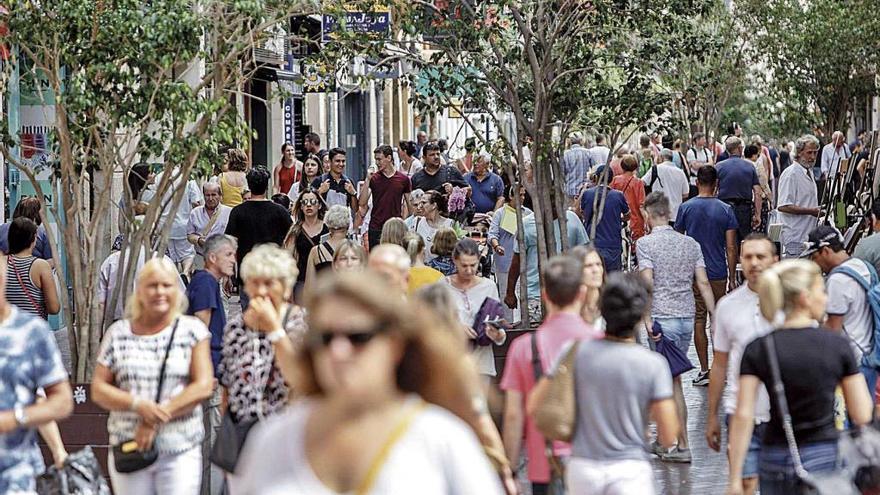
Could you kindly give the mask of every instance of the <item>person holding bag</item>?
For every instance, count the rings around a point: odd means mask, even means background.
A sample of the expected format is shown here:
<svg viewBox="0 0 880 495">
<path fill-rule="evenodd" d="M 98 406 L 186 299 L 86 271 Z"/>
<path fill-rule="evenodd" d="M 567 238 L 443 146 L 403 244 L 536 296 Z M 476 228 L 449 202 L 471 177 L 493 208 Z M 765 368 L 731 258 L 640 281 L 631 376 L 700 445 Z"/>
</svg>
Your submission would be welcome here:
<svg viewBox="0 0 880 495">
<path fill-rule="evenodd" d="M 775 331 L 750 343 L 742 356 L 736 412 L 730 423 L 730 476 L 727 494 L 734 495 L 742 494 L 742 466 L 753 430 L 755 402 L 759 384 L 763 382 L 771 393 L 771 418 L 766 428 L 758 460 L 760 490 L 763 495 L 814 493 L 809 487 L 813 476 L 833 473 L 838 467 L 838 440 L 841 433 L 835 428 L 834 413 L 835 389 L 839 386 L 842 390 L 851 424 L 859 426 L 870 423 L 872 415 L 872 402 L 846 336 L 817 326 L 814 322 L 823 320 L 827 297 L 821 271 L 817 265 L 805 260 L 786 260 L 764 271 L 760 279 L 758 291 L 762 316 L 771 322 L 781 310 L 785 322 Z"/>
<path fill-rule="evenodd" d="M 674 446 L 679 427 L 673 398 L 672 379 L 665 359 L 637 343 L 634 336 L 650 309 L 650 291 L 645 281 L 633 274 L 613 273 L 608 278 L 600 300 L 600 310 L 606 322 L 604 339 L 575 342 L 561 352 L 550 375 L 541 378 L 528 400 L 528 414 L 537 420 L 544 410 L 566 402 L 556 382 L 568 383 L 575 402 L 571 417 L 573 430 L 571 435 L 572 453 L 566 469 L 566 485 L 569 493 L 576 494 L 602 493 L 608 495 L 655 494 L 652 469 L 644 435 L 647 428 L 649 415 L 656 421 L 659 444 L 665 447 Z"/>
<path fill-rule="evenodd" d="M 212 393 L 213 375 L 210 354 L 210 333 L 203 323 L 195 317 L 181 316 L 186 299 L 179 287 L 177 271 L 172 262 L 164 258 L 155 258 L 148 261 L 138 275 L 134 293 L 129 300 L 126 319 L 114 323 L 107 331 L 100 349 L 91 387 L 92 397 L 96 404 L 111 412 L 107 423 L 112 450 L 108 460 L 111 481 L 115 492 L 129 495 L 154 494 L 195 495 L 199 492 L 200 476 L 192 474 L 200 472 L 202 462 L 201 445 L 204 435 L 201 403 Z"/>
</svg>

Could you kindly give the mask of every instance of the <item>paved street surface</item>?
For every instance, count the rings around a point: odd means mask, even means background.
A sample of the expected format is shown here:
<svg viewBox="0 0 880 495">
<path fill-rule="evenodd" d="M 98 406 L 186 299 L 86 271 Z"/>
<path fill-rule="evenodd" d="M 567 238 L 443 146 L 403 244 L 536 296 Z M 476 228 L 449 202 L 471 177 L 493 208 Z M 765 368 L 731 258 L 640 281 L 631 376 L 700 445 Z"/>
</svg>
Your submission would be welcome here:
<svg viewBox="0 0 880 495">
<path fill-rule="evenodd" d="M 721 453 L 717 453 L 709 449 L 704 438 L 706 418 L 708 387 L 692 387 L 691 382 L 698 370 L 694 370 L 685 374 L 683 381 L 685 397 L 689 413 L 688 422 L 689 441 L 693 460 L 693 464 L 681 464 L 661 462 L 655 459 L 653 463 L 658 493 L 666 495 L 709 495 L 722 494 L 726 486 L 728 470 L 724 450 L 726 446 L 726 428 L 724 432 L 725 438 Z M 689 353 L 689 359 L 699 368 L 697 357 L 693 345 Z"/>
</svg>

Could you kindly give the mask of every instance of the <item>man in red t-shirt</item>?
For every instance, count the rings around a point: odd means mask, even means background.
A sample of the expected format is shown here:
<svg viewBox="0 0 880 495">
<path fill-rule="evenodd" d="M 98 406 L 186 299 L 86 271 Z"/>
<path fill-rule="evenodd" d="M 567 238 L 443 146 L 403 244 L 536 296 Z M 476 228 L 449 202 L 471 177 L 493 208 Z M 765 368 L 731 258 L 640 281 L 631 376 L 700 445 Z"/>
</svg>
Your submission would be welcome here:
<svg viewBox="0 0 880 495">
<path fill-rule="evenodd" d="M 512 466 L 517 466 L 525 431 L 525 446 L 528 456 L 528 477 L 532 484 L 532 494 L 539 495 L 546 494 L 550 477 L 550 468 L 545 453 L 545 438 L 539 433 L 531 419 L 525 413 L 527 396 L 535 386 L 534 370 L 532 359 L 532 335 L 522 335 L 512 342 L 508 354 L 500 386 L 506 393 L 503 441 L 506 453 Z M 601 337 L 602 333 L 589 326 L 579 315 L 587 288 L 582 284 L 583 270 L 582 261 L 568 255 L 560 255 L 549 260 L 544 270 L 544 284 L 542 294 L 547 310 L 547 316 L 542 324 L 536 331 L 535 337 L 543 374 L 553 365 L 564 345 L 572 340 L 592 339 Z M 570 455 L 570 445 L 560 442 L 554 442 L 554 450 L 557 455 Z"/>
<path fill-rule="evenodd" d="M 364 182 L 359 196 L 359 209 L 361 213 L 365 213 L 368 208 L 369 201 L 372 195 L 373 200 L 370 208 L 370 221 L 368 227 L 369 248 L 379 245 L 383 224 L 389 219 L 395 217 L 405 218 L 412 209 L 410 194 L 412 189 L 410 178 L 405 174 L 395 169 L 393 158 L 393 148 L 388 145 L 380 145 L 374 151 L 374 156 L 377 166 L 377 172 L 368 174 L 367 178 Z M 405 202 L 406 212 L 401 210 Z"/>
</svg>

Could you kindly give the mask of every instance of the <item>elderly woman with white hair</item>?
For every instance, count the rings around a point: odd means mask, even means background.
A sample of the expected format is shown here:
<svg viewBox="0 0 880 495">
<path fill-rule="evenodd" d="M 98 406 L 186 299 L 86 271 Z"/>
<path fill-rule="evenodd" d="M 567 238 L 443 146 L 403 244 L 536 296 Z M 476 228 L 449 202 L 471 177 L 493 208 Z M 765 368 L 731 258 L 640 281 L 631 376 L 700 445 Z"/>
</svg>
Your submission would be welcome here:
<svg viewBox="0 0 880 495">
<path fill-rule="evenodd" d="M 332 265 L 336 250 L 345 240 L 351 226 L 351 214 L 349 208 L 341 205 L 332 205 L 324 216 L 324 223 L 330 231 L 327 239 L 311 249 L 307 259 L 304 294 L 308 294 L 311 287 L 314 287 L 318 274 Z"/>
<path fill-rule="evenodd" d="M 114 323 L 106 332 L 98 357 L 91 387 L 92 397 L 97 404 L 111 412 L 107 424 L 112 449 L 108 461 L 111 480 L 115 492 L 135 495 L 159 493 L 198 494 L 200 485 L 199 473 L 203 462 L 201 448 L 204 433 L 201 403 L 212 393 L 213 377 L 210 353 L 210 334 L 204 323 L 194 317 L 182 315 L 187 301 L 178 283 L 179 277 L 173 262 L 164 258 L 155 258 L 148 261 L 138 274 L 134 293 L 128 301 L 127 317 Z M 142 459 L 154 458 L 152 462 L 126 463 L 127 459 L 138 451 Z"/>
<path fill-rule="evenodd" d="M 244 436 L 251 425 L 278 412 L 287 404 L 289 392 L 284 377 L 296 372 L 284 367 L 291 363 L 296 348 L 305 332 L 304 309 L 289 302 L 298 272 L 295 261 L 289 252 L 271 244 L 256 246 L 242 261 L 240 271 L 244 284 L 244 290 L 250 298 L 249 306 L 243 314 L 229 322 L 225 331 L 222 351 L 218 372 L 220 383 L 227 389 L 228 403 L 227 416 L 222 421 L 232 424 L 222 425 L 217 441 L 225 444 L 223 468 L 231 472 L 227 479 L 229 492 L 234 495 L 238 492 L 238 477 L 233 474 L 238 451 L 229 453 L 228 438 L 224 438 L 225 431 L 233 430 Z M 213 454 L 212 461 L 222 464 Z M 236 448 L 240 447 L 245 439 L 241 438 Z"/>
</svg>

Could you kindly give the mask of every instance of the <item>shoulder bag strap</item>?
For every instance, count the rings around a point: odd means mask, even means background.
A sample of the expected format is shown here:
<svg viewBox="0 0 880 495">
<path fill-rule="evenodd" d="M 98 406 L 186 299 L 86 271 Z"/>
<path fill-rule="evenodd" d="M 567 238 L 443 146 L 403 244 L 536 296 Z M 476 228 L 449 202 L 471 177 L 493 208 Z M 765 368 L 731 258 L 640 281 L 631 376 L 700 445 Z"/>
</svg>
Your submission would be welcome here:
<svg viewBox="0 0 880 495">
<path fill-rule="evenodd" d="M 205 237 L 206 235 L 211 229 L 219 218 L 220 214 L 220 210 L 222 205 L 218 205 L 214 213 L 210 218 L 208 222 L 200 234 L 200 237 Z"/>
<path fill-rule="evenodd" d="M 167 361 L 177 330 L 180 318 L 178 316 L 173 325 L 172 332 L 165 350 L 160 369 L 159 380 L 156 394 L 155 403 L 160 404 L 161 393 L 165 378 L 165 372 Z"/>
<path fill-rule="evenodd" d="M 776 398 L 780 413 L 782 417 L 783 428 L 797 476 L 802 479 L 807 477 L 808 473 L 803 466 L 795 439 L 793 426 L 786 398 L 774 342 L 775 335 L 771 333 L 764 340 L 764 344 L 771 373 L 773 392 Z"/>
<path fill-rule="evenodd" d="M 7 256 L 8 266 L 11 267 L 18 281 L 22 291 L 25 295 L 33 307 L 35 311 L 41 315 L 45 318 L 46 314 L 45 312 L 32 296 L 25 285 L 23 279 L 14 262 L 11 254 Z"/>
<path fill-rule="evenodd" d="M 355 491 L 355 495 L 366 495 L 371 491 L 377 479 L 393 448 L 396 444 L 405 434 L 418 414 L 426 408 L 427 404 L 420 399 L 417 403 L 410 407 L 391 432 L 372 461 L 368 470 L 365 476 Z"/>
<path fill-rule="evenodd" d="M 537 336 L 536 332 L 532 332 L 530 337 L 532 354 L 532 359 L 531 359 L 533 371 L 534 378 L 536 383 L 543 375 L 543 371 L 537 344 Z"/>
</svg>

